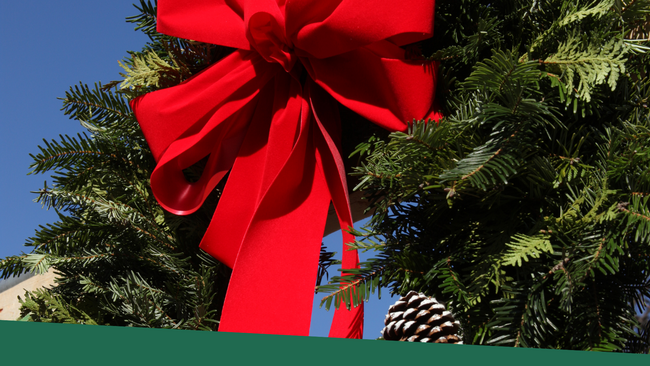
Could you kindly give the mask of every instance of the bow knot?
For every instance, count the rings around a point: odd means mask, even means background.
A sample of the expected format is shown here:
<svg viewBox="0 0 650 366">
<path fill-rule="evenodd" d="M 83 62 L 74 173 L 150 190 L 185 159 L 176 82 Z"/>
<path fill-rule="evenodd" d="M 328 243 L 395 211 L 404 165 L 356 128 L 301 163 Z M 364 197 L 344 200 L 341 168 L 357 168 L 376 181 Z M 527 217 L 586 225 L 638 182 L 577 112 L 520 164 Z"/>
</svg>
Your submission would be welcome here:
<svg viewBox="0 0 650 366">
<path fill-rule="evenodd" d="M 290 45 L 290 41 L 287 38 L 284 31 L 284 22 L 279 22 L 271 14 L 264 12 L 258 12 L 251 16 L 248 23 L 247 37 L 250 42 L 252 47 L 268 62 L 277 62 L 283 67 L 285 71 L 290 72 L 297 60 L 297 58 Z"/>
</svg>

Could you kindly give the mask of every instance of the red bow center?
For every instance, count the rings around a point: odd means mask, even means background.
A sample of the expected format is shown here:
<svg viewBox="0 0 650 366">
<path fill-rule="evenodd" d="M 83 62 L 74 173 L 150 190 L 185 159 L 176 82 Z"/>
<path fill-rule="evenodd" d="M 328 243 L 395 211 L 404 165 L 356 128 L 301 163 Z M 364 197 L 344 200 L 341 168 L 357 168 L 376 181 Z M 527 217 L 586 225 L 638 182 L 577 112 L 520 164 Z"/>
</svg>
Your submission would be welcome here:
<svg viewBox="0 0 650 366">
<path fill-rule="evenodd" d="M 269 62 L 278 62 L 288 73 L 293 67 L 297 58 L 289 44 L 289 42 L 284 34 L 284 27 L 280 25 L 274 17 L 267 13 L 260 12 L 253 15 L 249 18 L 247 37 L 253 47 L 263 58 Z"/>
</svg>

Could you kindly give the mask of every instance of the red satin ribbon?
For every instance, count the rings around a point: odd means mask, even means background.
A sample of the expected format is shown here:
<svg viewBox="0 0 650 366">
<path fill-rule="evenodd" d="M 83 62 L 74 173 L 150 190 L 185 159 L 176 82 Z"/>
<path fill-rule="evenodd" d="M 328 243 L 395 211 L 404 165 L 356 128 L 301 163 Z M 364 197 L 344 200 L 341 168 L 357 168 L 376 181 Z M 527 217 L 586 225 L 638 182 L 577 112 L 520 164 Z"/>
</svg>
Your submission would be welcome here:
<svg viewBox="0 0 650 366">
<path fill-rule="evenodd" d="M 235 52 L 180 85 L 147 94 L 132 101 L 132 107 L 158 164 L 151 177 L 151 186 L 157 200 L 168 211 L 181 215 L 195 212 L 228 171 L 230 175 L 210 225 L 200 247 L 233 269 L 221 318 L 219 331 L 295 335 L 308 335 L 320 247 L 329 205 L 333 202 L 342 230 L 352 225 L 344 167 L 339 151 L 340 127 L 337 101 L 388 130 L 405 130 L 411 118 L 440 118 L 432 109 L 436 78 L 435 67 L 405 60 L 404 51 L 398 47 L 432 36 L 434 0 L 425 0 L 158 0 L 158 31 L 173 36 L 237 48 Z M 330 337 L 362 338 L 363 305 L 348 310 L 343 306 L 335 312 Z M 188 183 L 181 171 L 209 155 L 207 165 L 199 182 Z M 343 268 L 358 268 L 357 251 L 343 250 Z M 344 244 L 355 239 L 343 230 Z M 300 83 L 302 73 L 307 73 L 306 82 Z"/>
</svg>

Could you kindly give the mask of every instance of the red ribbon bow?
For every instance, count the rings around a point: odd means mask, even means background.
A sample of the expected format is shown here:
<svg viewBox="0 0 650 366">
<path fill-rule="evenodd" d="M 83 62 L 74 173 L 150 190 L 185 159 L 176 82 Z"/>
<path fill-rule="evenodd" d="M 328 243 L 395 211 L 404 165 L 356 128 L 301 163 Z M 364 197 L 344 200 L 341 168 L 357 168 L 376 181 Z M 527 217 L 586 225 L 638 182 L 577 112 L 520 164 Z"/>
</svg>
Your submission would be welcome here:
<svg viewBox="0 0 650 366">
<path fill-rule="evenodd" d="M 342 229 L 352 225 L 344 168 L 337 143 L 340 137 L 340 123 L 335 100 L 388 130 L 406 130 L 408 120 L 415 118 L 440 118 L 432 109 L 436 78 L 435 69 L 420 62 L 407 62 L 400 46 L 431 37 L 433 28 L 434 0 L 158 0 L 158 31 L 173 36 L 237 48 L 235 52 L 180 85 L 150 93 L 134 100 L 132 107 L 158 164 L 151 177 L 151 186 L 157 200 L 168 211 L 181 215 L 195 212 L 226 173 L 231 172 L 210 225 L 200 247 L 233 269 L 221 318 L 220 331 L 295 335 L 308 335 L 320 247 L 329 205 L 333 201 Z M 342 306 L 335 314 L 329 337 L 362 338 L 363 306 L 347 310 Z M 181 171 L 209 155 L 208 162 L 200 181 L 189 184 Z M 356 251 L 343 250 L 343 268 L 358 268 L 358 257 Z M 344 242 L 352 242 L 355 238 L 343 230 Z M 306 81 L 300 82 L 305 71 Z"/>
</svg>

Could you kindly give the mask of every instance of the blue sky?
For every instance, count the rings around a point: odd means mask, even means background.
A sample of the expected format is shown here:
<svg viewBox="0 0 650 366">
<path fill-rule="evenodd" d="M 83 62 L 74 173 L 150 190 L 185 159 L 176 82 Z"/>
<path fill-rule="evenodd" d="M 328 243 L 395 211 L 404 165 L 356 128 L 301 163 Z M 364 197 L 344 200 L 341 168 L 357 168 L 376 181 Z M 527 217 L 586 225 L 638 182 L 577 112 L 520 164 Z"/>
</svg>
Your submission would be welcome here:
<svg viewBox="0 0 650 366">
<path fill-rule="evenodd" d="M 84 130 L 77 121 L 69 120 L 60 110 L 62 104 L 59 99 L 71 86 L 82 82 L 91 85 L 96 82 L 106 83 L 120 78 L 118 61 L 127 55 L 126 50 L 139 50 L 149 38 L 134 29 L 133 24 L 125 22 L 125 17 L 137 14 L 137 10 L 131 5 L 138 0 L 86 1 L 79 0 L 51 1 L 22 0 L 18 1 L 0 0 L 0 69 L 2 84 L 0 91 L 0 162 L 3 174 L 0 184 L 0 234 L 0 258 L 22 253 L 25 239 L 33 235 L 38 226 L 58 220 L 54 212 L 45 210 L 32 200 L 37 196 L 29 191 L 37 191 L 49 177 L 44 175 L 27 175 L 31 161 L 29 154 L 35 154 L 43 140 L 57 139 L 59 134 L 73 135 Z M 366 306 L 365 338 L 374 339 L 378 337 L 388 308 L 398 298 L 390 298 L 386 290 L 381 300 L 374 296 Z M 333 312 L 318 308 L 318 297 L 314 306 L 311 335 L 326 336 Z M 340 231 L 325 238 L 325 243 L 335 251 L 341 252 Z"/>
</svg>

